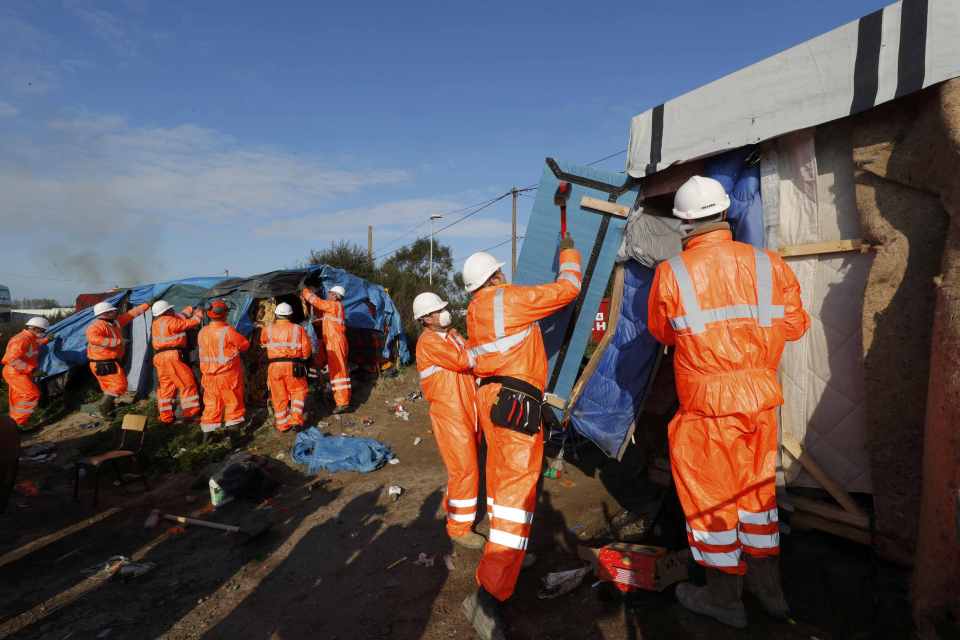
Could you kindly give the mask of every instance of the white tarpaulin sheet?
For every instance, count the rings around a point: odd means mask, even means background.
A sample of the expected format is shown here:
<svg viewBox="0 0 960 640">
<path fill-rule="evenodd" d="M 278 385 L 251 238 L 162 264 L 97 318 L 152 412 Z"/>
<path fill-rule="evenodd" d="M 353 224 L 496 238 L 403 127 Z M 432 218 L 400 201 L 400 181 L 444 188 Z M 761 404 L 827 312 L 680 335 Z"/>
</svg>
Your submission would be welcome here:
<svg viewBox="0 0 960 640">
<path fill-rule="evenodd" d="M 856 253 L 787 258 L 800 283 L 804 305 L 811 317 L 811 328 L 801 340 L 786 346 L 780 370 L 785 402 L 781 410 L 781 427 L 791 433 L 832 478 L 849 491 L 872 492 L 866 427 L 862 343 L 861 335 L 863 298 L 871 257 Z M 775 247 L 860 238 L 859 218 L 854 197 L 852 153 L 848 121 L 843 121 L 789 134 L 763 145 L 761 182 L 768 246 Z M 781 457 L 788 485 L 818 486 L 789 455 Z"/>
<path fill-rule="evenodd" d="M 632 177 L 642 177 L 674 164 L 778 137 L 783 134 L 833 121 L 960 75 L 960 0 L 903 0 L 885 8 L 667 102 L 632 118 L 626 170 Z"/>
</svg>

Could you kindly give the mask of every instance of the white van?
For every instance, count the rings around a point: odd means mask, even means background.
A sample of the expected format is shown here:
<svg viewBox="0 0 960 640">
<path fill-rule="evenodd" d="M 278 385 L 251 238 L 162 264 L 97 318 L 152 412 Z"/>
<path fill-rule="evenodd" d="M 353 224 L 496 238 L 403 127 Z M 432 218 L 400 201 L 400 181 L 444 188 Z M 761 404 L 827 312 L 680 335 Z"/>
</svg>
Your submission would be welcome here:
<svg viewBox="0 0 960 640">
<path fill-rule="evenodd" d="M 0 322 L 10 322 L 12 314 L 12 301 L 9 290 L 6 286 L 0 285 Z"/>
</svg>

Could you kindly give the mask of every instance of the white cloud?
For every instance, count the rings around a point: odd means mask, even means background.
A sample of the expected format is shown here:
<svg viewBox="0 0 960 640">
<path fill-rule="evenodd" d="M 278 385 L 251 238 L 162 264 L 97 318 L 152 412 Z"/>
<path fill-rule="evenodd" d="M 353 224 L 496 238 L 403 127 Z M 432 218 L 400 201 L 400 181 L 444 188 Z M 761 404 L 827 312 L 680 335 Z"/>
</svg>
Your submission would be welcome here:
<svg viewBox="0 0 960 640">
<path fill-rule="evenodd" d="M 67 0 L 64 4 L 66 8 L 79 18 L 91 31 L 95 36 L 99 38 L 118 53 L 125 56 L 135 55 L 137 51 L 134 41 L 128 33 L 128 29 L 118 16 L 104 9 L 95 7 L 86 2 L 79 0 Z"/>
<path fill-rule="evenodd" d="M 0 205 L 0 218 L 11 221 L 14 228 L 34 227 L 39 221 L 60 229 L 90 230 L 117 223 L 134 224 L 161 219 L 168 222 L 217 222 L 242 218 L 253 223 L 278 217 L 303 215 L 324 202 L 366 187 L 402 183 L 411 177 L 403 170 L 350 170 L 329 166 L 319 158 L 245 144 L 221 132 L 189 124 L 172 127 L 132 127 L 122 118 L 111 116 L 87 116 L 50 122 L 47 133 L 53 136 L 51 143 L 24 146 L 16 141 L 0 141 L 0 192 L 5 193 Z"/>
<path fill-rule="evenodd" d="M 7 117 L 15 117 L 19 114 L 19 110 L 14 106 L 7 102 L 0 100 L 0 118 Z"/>
</svg>

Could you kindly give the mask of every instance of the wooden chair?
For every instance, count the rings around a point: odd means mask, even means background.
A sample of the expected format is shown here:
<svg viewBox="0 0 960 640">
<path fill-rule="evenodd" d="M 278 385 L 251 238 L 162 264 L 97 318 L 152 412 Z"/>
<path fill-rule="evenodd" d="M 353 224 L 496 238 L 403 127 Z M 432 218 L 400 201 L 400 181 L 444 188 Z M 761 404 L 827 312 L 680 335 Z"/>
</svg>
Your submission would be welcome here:
<svg viewBox="0 0 960 640">
<path fill-rule="evenodd" d="M 147 419 L 146 415 L 126 414 L 123 419 L 121 433 L 118 448 L 99 455 L 81 459 L 76 464 L 74 491 L 74 499 L 79 501 L 79 487 L 82 468 L 93 474 L 94 482 L 94 507 L 98 502 L 99 491 L 100 469 L 105 463 L 109 462 L 115 473 L 119 482 L 123 482 L 123 478 L 118 465 L 120 460 L 130 459 L 136 472 L 135 477 L 143 482 L 146 491 L 150 489 L 146 476 L 141 466 L 138 456 L 144 444 Z"/>
</svg>

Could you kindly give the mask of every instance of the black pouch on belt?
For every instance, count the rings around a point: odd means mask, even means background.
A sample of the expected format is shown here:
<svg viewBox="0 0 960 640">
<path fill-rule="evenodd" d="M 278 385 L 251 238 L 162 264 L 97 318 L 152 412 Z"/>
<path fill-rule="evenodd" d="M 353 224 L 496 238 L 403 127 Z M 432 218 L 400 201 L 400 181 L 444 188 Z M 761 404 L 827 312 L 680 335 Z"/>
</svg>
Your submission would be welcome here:
<svg viewBox="0 0 960 640">
<path fill-rule="evenodd" d="M 302 362 L 294 362 L 292 370 L 292 374 L 294 378 L 307 378 L 307 369 L 306 365 Z"/>
<path fill-rule="evenodd" d="M 114 361 L 99 361 L 95 363 L 95 372 L 97 376 L 106 376 L 114 374 L 118 372 L 118 364 Z"/>
<path fill-rule="evenodd" d="M 543 399 L 543 395 L 541 391 L 532 385 L 521 380 L 504 376 L 494 376 L 480 380 L 481 387 L 486 384 L 498 383 L 502 385 L 497 397 L 497 401 L 491 409 L 490 418 L 495 425 L 529 435 L 534 435 L 541 430 L 541 414 Z"/>
</svg>

